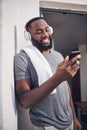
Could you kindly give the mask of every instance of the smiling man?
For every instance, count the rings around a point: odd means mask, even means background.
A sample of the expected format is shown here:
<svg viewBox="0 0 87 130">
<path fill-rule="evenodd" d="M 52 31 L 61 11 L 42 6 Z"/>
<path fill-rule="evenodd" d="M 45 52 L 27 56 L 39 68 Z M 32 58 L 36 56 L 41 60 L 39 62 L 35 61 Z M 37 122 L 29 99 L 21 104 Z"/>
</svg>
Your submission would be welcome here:
<svg viewBox="0 0 87 130">
<path fill-rule="evenodd" d="M 51 32 L 51 28 L 43 19 L 42 17 L 40 20 L 38 25 L 38 18 L 35 18 L 32 24 L 29 24 L 33 21 L 32 20 L 27 23 L 25 27 L 28 32 L 30 32 L 31 36 L 34 36 L 32 37 L 31 38 L 32 44 L 35 46 L 42 52 L 45 50 L 48 50 L 52 48 L 52 41 Z M 46 26 L 45 27 L 45 28 L 42 27 Z M 29 26 L 30 25 L 32 26 Z"/>
<path fill-rule="evenodd" d="M 77 118 L 75 113 L 69 85 L 67 81 L 70 78 L 74 77 L 74 76 L 77 72 L 79 68 L 80 63 L 79 60 L 82 56 L 78 55 L 72 59 L 70 61 L 68 56 L 64 59 L 62 55 L 58 52 L 52 49 L 52 30 L 46 21 L 41 17 L 35 17 L 26 23 L 25 27 L 28 34 L 26 34 L 30 36 L 31 44 L 23 49 L 16 55 L 14 59 L 15 73 L 15 80 L 16 96 L 20 104 L 25 108 L 31 108 L 29 109 L 30 117 L 31 121 L 35 128 L 38 128 L 38 130 L 81 130 L 81 126 Z"/>
</svg>

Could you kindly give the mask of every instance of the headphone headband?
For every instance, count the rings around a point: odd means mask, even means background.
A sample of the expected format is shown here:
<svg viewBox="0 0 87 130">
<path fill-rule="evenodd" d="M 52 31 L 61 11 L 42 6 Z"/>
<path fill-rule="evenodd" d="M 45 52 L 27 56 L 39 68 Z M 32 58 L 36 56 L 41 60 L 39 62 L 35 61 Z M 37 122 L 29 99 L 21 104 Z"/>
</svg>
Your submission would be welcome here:
<svg viewBox="0 0 87 130">
<path fill-rule="evenodd" d="M 41 19 L 45 20 L 44 19 L 43 17 L 37 17 L 33 18 L 26 23 L 25 27 L 28 32 L 28 27 L 30 27 L 31 23 L 32 23 L 37 20 Z"/>
</svg>

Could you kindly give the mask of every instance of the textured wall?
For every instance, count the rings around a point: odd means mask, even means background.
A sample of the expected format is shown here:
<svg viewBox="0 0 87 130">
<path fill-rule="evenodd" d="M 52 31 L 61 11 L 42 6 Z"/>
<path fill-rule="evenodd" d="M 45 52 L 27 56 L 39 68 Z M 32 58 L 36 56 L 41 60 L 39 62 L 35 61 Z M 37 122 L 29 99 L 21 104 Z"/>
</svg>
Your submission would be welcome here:
<svg viewBox="0 0 87 130">
<path fill-rule="evenodd" d="M 28 111 L 25 110 L 16 106 L 15 97 L 14 75 L 13 72 L 13 60 L 15 53 L 17 53 L 26 43 L 25 39 L 24 38 L 24 28 L 25 24 L 31 17 L 38 16 L 39 14 L 39 1 L 37 0 L 28 1 L 30 0 L 23 1 L 19 0 L 2 0 L 2 5 L 0 0 L 0 130 L 23 130 L 32 130 L 32 126 L 30 121 L 29 119 L 29 115 Z M 24 124 L 28 124 L 28 126 L 26 125 Z M 2 16 L 1 14 L 2 11 Z M 1 39 L 2 37 L 2 41 Z M 27 114 L 27 118 L 26 116 Z M 24 117 L 25 115 L 25 119 Z"/>
<path fill-rule="evenodd" d="M 87 0 L 39 0 L 42 1 L 50 1 L 63 3 L 67 3 L 80 4 L 85 4 L 83 5 L 87 4 Z"/>
<path fill-rule="evenodd" d="M 2 77 L 1 72 L 2 68 L 1 70 L 2 66 L 1 68 L 2 64 L 1 65 L 2 61 L 1 54 L 2 50 L 1 52 L 2 41 L 1 37 L 2 25 L 2 1 L 0 0 L 0 130 L 2 130 L 2 90 L 1 86 L 2 82 L 1 81 L 1 75 Z"/>
</svg>

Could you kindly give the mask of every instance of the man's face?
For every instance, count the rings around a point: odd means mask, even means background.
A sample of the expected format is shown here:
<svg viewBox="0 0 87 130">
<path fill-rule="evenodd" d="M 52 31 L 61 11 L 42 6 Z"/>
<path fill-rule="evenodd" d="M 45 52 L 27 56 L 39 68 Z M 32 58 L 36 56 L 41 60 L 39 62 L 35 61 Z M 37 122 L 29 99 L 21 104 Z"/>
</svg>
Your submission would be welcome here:
<svg viewBox="0 0 87 130">
<path fill-rule="evenodd" d="M 37 46 L 36 44 L 39 44 L 41 46 L 46 47 L 46 48 L 50 46 L 51 43 L 52 45 L 51 41 L 52 43 L 51 32 L 51 31 L 48 24 L 42 19 L 40 19 L 35 21 L 31 24 L 31 25 L 29 29 L 29 31 L 31 34 L 31 38 L 34 45 Z"/>
</svg>

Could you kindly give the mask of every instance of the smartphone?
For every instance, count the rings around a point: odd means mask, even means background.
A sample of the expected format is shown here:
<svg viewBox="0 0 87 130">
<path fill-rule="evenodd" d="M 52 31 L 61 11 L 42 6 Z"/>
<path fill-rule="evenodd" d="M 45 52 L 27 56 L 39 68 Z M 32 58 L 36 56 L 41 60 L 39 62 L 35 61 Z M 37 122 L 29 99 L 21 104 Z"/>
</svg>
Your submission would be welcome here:
<svg viewBox="0 0 87 130">
<path fill-rule="evenodd" d="M 75 56 L 80 54 L 80 51 L 71 51 L 69 56 L 69 60 L 70 60 L 75 57 Z"/>
</svg>

